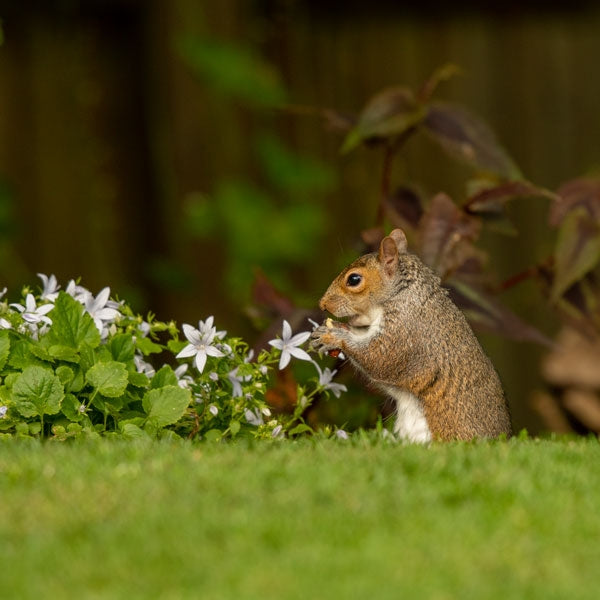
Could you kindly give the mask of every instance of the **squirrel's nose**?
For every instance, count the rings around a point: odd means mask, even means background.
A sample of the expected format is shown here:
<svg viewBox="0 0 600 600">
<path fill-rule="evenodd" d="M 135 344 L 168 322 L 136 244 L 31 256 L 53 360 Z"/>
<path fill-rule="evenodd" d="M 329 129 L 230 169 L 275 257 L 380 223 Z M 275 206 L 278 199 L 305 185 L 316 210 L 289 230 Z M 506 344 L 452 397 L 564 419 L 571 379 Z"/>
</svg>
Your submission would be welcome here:
<svg viewBox="0 0 600 600">
<path fill-rule="evenodd" d="M 319 300 L 319 307 L 322 311 L 326 312 L 327 311 L 325 299 L 324 298 L 321 298 L 320 302 Z"/>
</svg>

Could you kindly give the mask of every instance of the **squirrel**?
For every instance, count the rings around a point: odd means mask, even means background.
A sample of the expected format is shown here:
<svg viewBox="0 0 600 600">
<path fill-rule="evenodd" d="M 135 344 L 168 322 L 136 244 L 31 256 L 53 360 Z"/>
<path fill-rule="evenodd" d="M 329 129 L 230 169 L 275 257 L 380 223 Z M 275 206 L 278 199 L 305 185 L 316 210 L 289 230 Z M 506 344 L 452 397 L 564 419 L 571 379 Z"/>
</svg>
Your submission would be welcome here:
<svg viewBox="0 0 600 600">
<path fill-rule="evenodd" d="M 459 308 L 452 301 L 437 275 L 415 255 L 408 252 L 406 236 L 401 229 L 395 229 L 382 240 L 378 251 L 360 257 L 342 271 L 329 287 L 319 303 L 321 309 L 345 321 L 333 321 L 329 318 L 311 333 L 311 347 L 320 352 L 330 352 L 333 357 L 341 351 L 372 387 L 396 400 L 396 417 L 394 432 L 398 438 L 411 442 L 425 443 L 435 440 L 466 440 L 478 437 L 511 436 L 511 424 L 507 401 L 498 375 Z"/>
</svg>

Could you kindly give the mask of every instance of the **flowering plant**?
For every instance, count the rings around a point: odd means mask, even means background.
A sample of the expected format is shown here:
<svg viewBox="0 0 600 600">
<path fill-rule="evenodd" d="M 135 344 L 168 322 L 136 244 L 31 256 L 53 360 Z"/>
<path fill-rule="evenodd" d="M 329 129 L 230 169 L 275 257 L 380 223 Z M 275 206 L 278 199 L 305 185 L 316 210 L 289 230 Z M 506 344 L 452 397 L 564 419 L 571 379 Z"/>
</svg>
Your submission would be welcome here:
<svg viewBox="0 0 600 600">
<path fill-rule="evenodd" d="M 4 298 L 6 290 L 0 292 L 0 431 L 5 435 L 63 439 L 79 436 L 118 435 L 130 438 L 179 436 L 197 439 L 219 439 L 247 435 L 263 438 L 284 438 L 312 430 L 302 419 L 302 414 L 316 395 L 330 392 L 338 396 L 346 387 L 331 380 L 335 372 L 319 366 L 301 346 L 308 342 L 309 332 L 293 335 L 289 323 L 283 321 L 282 334 L 255 358 L 247 343 L 216 328 L 212 316 L 196 325 L 183 324 L 183 340 L 175 323 L 158 321 L 151 314 L 145 319 L 135 314 L 127 304 L 110 298 L 110 288 L 106 287 L 95 296 L 73 280 L 62 291 L 54 276 L 39 275 L 44 285 L 38 295 L 25 287 L 22 302 L 9 304 Z M 284 369 L 293 358 L 314 363 L 314 376 L 297 386 L 298 402 L 292 415 L 274 416 L 265 399 L 274 368 Z"/>
</svg>

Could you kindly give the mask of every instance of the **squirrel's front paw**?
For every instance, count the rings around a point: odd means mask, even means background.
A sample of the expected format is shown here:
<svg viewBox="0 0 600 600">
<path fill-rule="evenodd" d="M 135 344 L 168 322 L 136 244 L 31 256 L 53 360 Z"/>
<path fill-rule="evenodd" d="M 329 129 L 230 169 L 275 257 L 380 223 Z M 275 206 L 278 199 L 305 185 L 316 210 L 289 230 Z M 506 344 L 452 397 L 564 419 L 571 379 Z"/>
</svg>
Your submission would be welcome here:
<svg viewBox="0 0 600 600">
<path fill-rule="evenodd" d="M 313 330 L 310 340 L 310 348 L 320 353 L 329 353 L 337 351 L 339 353 L 342 347 L 342 341 L 336 334 L 336 328 L 327 327 L 326 325 L 321 325 Z"/>
</svg>

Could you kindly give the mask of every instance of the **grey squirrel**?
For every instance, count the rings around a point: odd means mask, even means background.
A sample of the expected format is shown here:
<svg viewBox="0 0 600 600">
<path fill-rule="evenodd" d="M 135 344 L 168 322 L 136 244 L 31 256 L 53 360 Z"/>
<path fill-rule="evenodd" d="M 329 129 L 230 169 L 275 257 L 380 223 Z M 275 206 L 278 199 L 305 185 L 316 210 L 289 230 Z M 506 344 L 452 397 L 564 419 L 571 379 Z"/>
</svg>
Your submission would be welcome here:
<svg viewBox="0 0 600 600">
<path fill-rule="evenodd" d="M 498 376 L 462 313 L 452 301 L 437 275 L 416 256 L 408 252 L 406 236 L 402 230 L 396 229 L 382 240 L 378 252 L 362 256 L 342 271 L 329 287 L 320 301 L 320 308 L 345 321 L 328 320 L 312 332 L 311 346 L 318 351 L 337 353 L 340 349 L 371 386 L 395 400 L 397 409 L 394 430 L 397 436 L 408 441 L 425 443 L 434 440 L 468 439 L 482 437 L 511 436 L 511 425 L 507 402 Z"/>
</svg>

